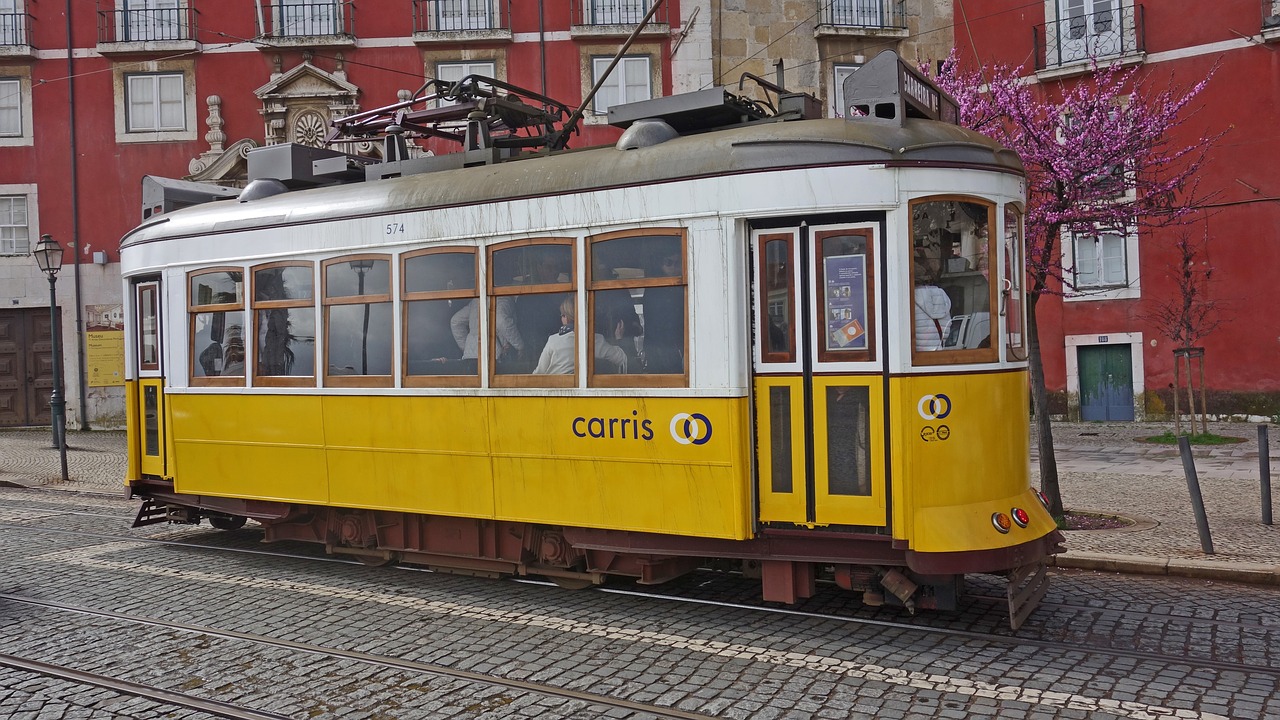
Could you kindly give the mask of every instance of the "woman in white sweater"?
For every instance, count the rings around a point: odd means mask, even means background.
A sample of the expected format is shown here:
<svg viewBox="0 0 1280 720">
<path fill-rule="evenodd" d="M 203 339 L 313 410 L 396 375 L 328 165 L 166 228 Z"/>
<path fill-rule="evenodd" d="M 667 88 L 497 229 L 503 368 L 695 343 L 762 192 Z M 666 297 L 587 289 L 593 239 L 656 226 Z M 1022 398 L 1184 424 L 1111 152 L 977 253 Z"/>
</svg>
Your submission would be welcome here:
<svg viewBox="0 0 1280 720">
<path fill-rule="evenodd" d="M 561 303 L 561 327 L 557 334 L 549 336 L 533 374 L 569 374 L 575 372 L 576 350 L 574 325 L 575 315 L 575 301 L 573 297 L 568 297 Z M 594 337 L 595 356 L 597 364 L 605 362 L 616 368 L 618 373 L 627 373 L 627 355 L 622 349 L 607 342 L 602 334 L 596 333 Z"/>
</svg>

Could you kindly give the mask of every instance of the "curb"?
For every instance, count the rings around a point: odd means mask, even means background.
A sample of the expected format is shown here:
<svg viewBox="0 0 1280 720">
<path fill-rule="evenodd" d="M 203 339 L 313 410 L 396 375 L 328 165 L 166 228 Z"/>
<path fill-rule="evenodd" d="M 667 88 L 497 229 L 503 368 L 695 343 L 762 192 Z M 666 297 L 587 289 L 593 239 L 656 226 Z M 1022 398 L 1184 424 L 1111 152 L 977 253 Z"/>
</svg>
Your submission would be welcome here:
<svg viewBox="0 0 1280 720">
<path fill-rule="evenodd" d="M 1255 563 L 1228 563 L 1199 559 L 1167 558 L 1082 552 L 1070 552 L 1054 556 L 1051 564 L 1056 567 L 1121 573 L 1171 576 L 1264 585 L 1280 585 L 1280 566 Z"/>
</svg>

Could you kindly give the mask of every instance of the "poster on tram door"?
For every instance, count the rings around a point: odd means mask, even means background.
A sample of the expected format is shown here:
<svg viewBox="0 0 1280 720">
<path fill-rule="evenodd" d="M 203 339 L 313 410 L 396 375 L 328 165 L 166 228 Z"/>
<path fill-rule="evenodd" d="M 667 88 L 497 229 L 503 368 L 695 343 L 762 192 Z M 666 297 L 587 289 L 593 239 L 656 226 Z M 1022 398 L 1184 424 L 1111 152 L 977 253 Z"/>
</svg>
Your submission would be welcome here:
<svg viewBox="0 0 1280 720">
<path fill-rule="evenodd" d="M 825 299 L 825 316 L 827 327 L 827 350 L 867 350 L 866 324 L 867 304 L 866 296 L 865 255 L 857 254 L 824 257 Z"/>
</svg>

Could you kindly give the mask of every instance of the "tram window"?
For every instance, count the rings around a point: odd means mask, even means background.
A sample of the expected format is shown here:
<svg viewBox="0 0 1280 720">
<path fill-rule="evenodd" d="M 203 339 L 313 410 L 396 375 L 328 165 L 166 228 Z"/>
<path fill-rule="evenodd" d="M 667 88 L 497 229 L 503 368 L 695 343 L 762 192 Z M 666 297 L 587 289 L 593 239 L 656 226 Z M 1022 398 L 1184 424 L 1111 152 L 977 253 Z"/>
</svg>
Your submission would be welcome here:
<svg viewBox="0 0 1280 720">
<path fill-rule="evenodd" d="M 760 306 L 761 316 L 758 320 L 757 330 L 761 338 L 762 362 L 795 362 L 795 309 L 794 268 L 791 263 L 794 254 L 792 234 L 762 236 L 761 241 L 761 284 L 763 295 Z"/>
<path fill-rule="evenodd" d="M 830 495 L 867 496 L 871 494 L 870 435 L 869 416 L 869 389 L 864 386 L 828 386 L 826 396 L 828 491 Z"/>
<path fill-rule="evenodd" d="M 192 385 L 244 385 L 245 345 L 243 271 L 238 268 L 213 268 L 193 272 L 189 276 L 190 355 L 191 359 L 190 372 Z"/>
<path fill-rule="evenodd" d="M 392 311 L 390 285 L 390 261 L 384 256 L 358 255 L 327 260 L 323 265 L 325 324 L 325 383 L 335 386 L 392 386 Z"/>
<path fill-rule="evenodd" d="M 928 199 L 914 202 L 911 207 L 912 258 L 910 268 L 913 280 L 912 348 L 914 362 L 921 364 L 991 362 L 998 359 L 990 335 L 992 329 L 991 309 L 994 305 L 993 285 L 989 280 L 988 258 L 991 251 L 989 233 L 993 218 L 993 205 L 983 202 L 954 199 Z"/>
<path fill-rule="evenodd" d="M 480 307 L 477 285 L 476 252 L 472 249 L 441 249 L 433 248 L 404 256 L 402 269 L 405 384 L 413 386 L 478 386 L 479 317 Z"/>
<path fill-rule="evenodd" d="M 817 307 L 822 308 L 822 341 L 819 347 L 819 359 L 824 362 L 868 361 L 874 359 L 874 248 L 870 229 L 817 232 L 815 238 L 819 248 L 820 264 L 817 270 Z"/>
<path fill-rule="evenodd" d="M 563 317 L 562 306 L 566 300 L 574 301 L 576 294 L 574 279 L 574 253 L 571 239 L 556 239 L 513 242 L 491 248 L 489 258 L 489 361 L 495 386 L 539 386 L 570 387 L 576 384 L 575 370 L 576 346 L 573 317 Z M 549 352 L 566 358 L 543 366 L 543 372 L 535 373 L 551 338 L 556 338 Z"/>
<path fill-rule="evenodd" d="M 1007 345 L 1010 358 L 1021 360 L 1027 358 L 1026 343 L 1023 320 L 1024 314 L 1024 292 L 1025 269 L 1022 216 L 1018 208 L 1011 205 L 1006 205 L 1004 215 L 1004 275 L 1000 294 L 1001 312 L 1004 316 L 1007 335 Z"/>
<path fill-rule="evenodd" d="M 158 371 L 160 367 L 159 353 L 158 286 L 153 283 L 138 286 L 138 299 L 139 333 L 138 337 L 139 347 L 139 369 L 145 371 Z"/>
<path fill-rule="evenodd" d="M 687 284 L 685 240 L 683 230 L 645 230 L 597 236 L 589 239 L 590 274 L 588 281 L 592 333 L 590 337 L 591 374 L 589 384 L 599 386 L 684 385 L 687 377 L 687 351 L 686 332 Z"/>
<path fill-rule="evenodd" d="M 254 372 L 255 385 L 314 386 L 315 368 L 315 349 L 314 268 L 311 263 L 278 263 L 253 268 L 251 278 L 255 329 Z"/>
</svg>

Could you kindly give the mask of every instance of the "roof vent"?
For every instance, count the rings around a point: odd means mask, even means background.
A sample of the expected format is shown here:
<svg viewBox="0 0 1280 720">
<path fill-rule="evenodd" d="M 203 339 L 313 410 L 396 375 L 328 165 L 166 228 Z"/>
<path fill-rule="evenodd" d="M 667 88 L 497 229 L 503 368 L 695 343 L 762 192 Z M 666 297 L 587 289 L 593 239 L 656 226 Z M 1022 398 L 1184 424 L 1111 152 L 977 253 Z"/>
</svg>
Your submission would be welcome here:
<svg viewBox="0 0 1280 720">
<path fill-rule="evenodd" d="M 646 118 L 634 121 L 623 133 L 616 144 L 616 148 L 623 151 L 632 150 L 658 145 L 674 138 L 679 137 L 679 133 L 669 124 L 661 119 L 653 118 Z"/>
<path fill-rule="evenodd" d="M 249 202 L 287 192 L 290 188 L 281 181 L 273 178 L 260 178 L 250 181 L 238 197 L 238 202 L 242 203 Z"/>
</svg>

